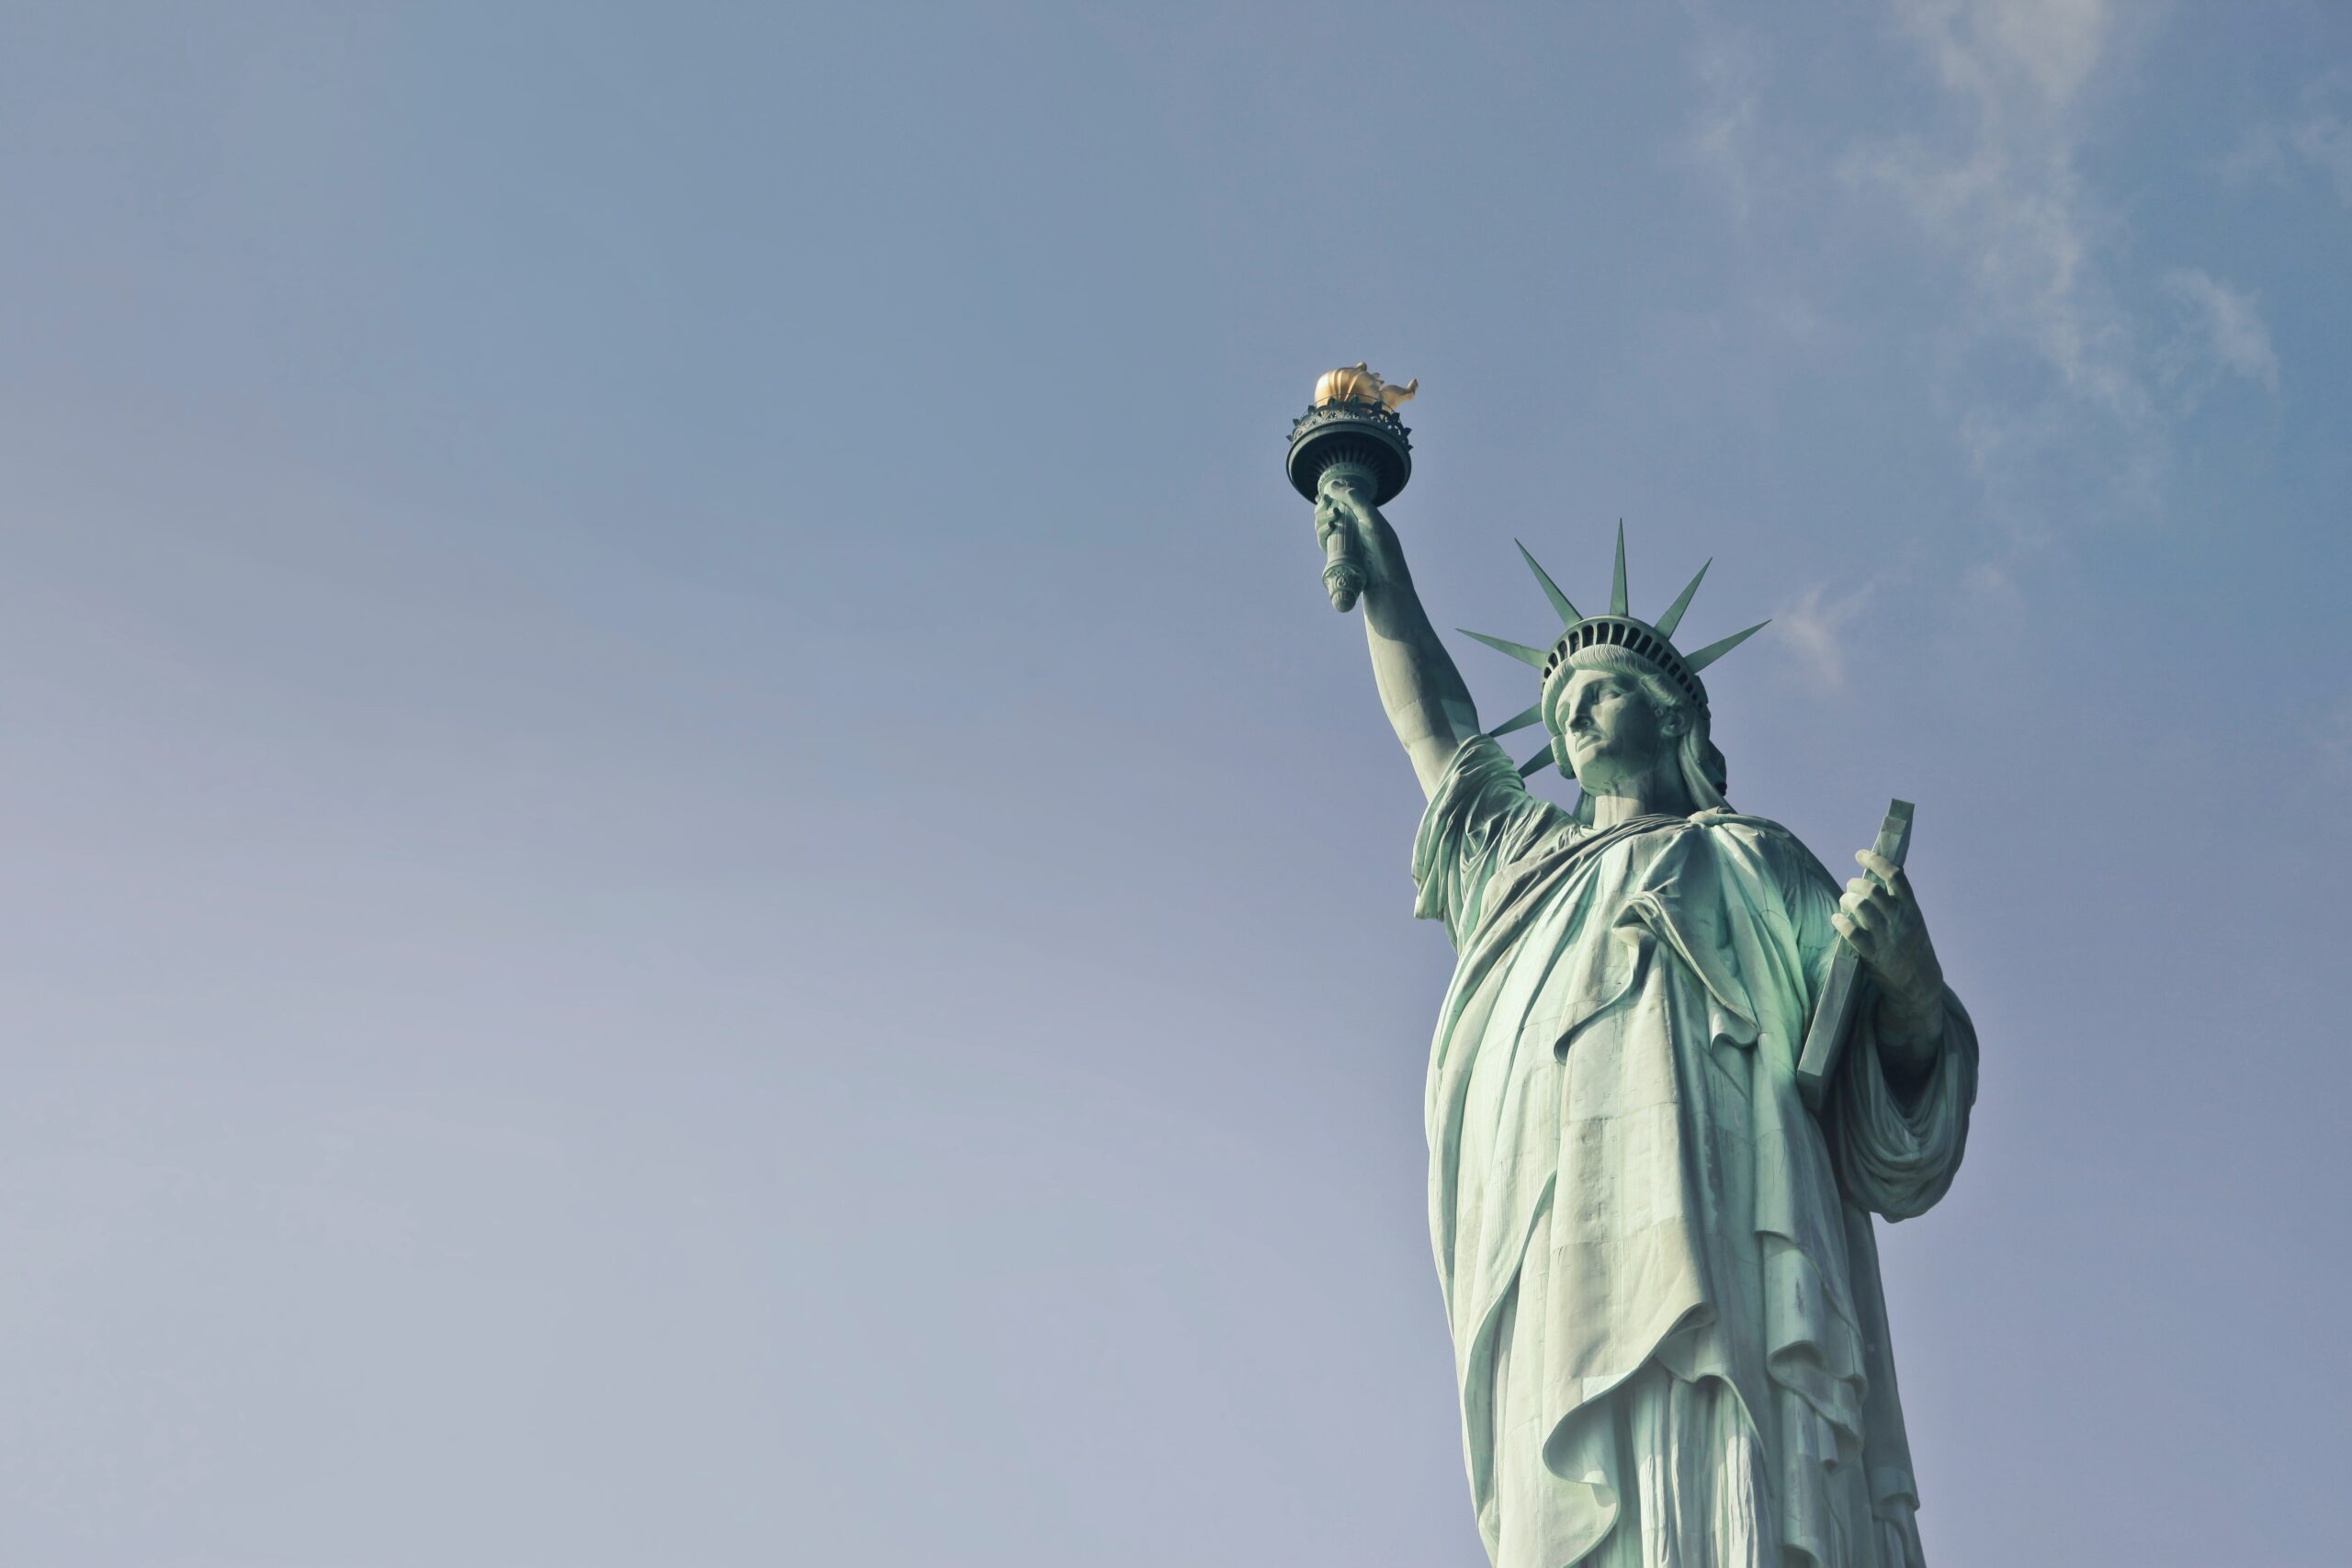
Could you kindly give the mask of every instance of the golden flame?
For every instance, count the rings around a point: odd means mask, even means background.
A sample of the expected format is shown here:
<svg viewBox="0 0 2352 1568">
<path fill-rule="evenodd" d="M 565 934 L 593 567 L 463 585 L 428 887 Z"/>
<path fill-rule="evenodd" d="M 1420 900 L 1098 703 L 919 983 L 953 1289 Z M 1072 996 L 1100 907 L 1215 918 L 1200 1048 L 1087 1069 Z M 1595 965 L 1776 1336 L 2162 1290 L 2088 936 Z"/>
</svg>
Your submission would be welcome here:
<svg viewBox="0 0 2352 1568">
<path fill-rule="evenodd" d="M 1325 372 L 1317 382 L 1311 405 L 1318 408 L 1337 403 L 1349 402 L 1378 407 L 1393 412 L 1398 404 L 1417 394 L 1418 378 L 1401 386 L 1387 384 L 1363 361 L 1354 366 Z"/>
</svg>

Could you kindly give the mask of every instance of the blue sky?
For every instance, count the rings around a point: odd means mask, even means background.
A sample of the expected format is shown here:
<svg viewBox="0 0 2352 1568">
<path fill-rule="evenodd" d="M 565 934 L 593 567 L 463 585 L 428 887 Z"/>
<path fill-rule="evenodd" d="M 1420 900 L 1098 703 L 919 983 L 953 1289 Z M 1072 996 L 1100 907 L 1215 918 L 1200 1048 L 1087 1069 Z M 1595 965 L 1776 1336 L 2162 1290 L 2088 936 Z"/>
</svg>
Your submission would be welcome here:
<svg viewBox="0 0 2352 1568">
<path fill-rule="evenodd" d="M 0 9 L 0 693 L 8 1091 L 0 1101 L 0 1561 L 53 1566 L 967 1563 L 1476 1563 L 1424 1220 L 1420 1074 L 1450 953 L 1409 911 L 1414 790 L 1279 459 L 1317 372 L 1356 358 L 1421 384 L 1413 488 L 1390 509 L 1438 622 L 1530 637 L 1549 615 L 1510 544 L 1523 537 L 1572 594 L 1598 592 L 1623 517 L 1638 613 L 1714 558 L 1690 636 L 1774 625 L 1709 674 L 1735 798 L 1842 864 L 1894 795 L 1919 802 L 1915 880 L 1986 1052 L 1974 1146 L 1951 1198 L 1883 1242 L 1929 1550 L 1939 1564 L 2322 1564 L 2349 1532 L 2342 955 L 2352 856 L 2352 643 L 2342 615 L 2352 459 L 2352 16 L 2335 6 L 1975 3 L 1444 9 L 1362 3 L 1265 6 L 11 6 Z M 1523 669 L 1462 644 L 1482 712 L 1527 701 Z"/>
</svg>

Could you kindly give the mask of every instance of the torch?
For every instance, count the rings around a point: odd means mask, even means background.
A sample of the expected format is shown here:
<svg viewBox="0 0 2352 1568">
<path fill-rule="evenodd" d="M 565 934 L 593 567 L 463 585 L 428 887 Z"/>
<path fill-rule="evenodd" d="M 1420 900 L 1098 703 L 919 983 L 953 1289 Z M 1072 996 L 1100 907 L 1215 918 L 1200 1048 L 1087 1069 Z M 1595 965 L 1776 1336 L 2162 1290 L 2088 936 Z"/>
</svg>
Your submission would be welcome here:
<svg viewBox="0 0 2352 1568">
<path fill-rule="evenodd" d="M 1327 372 L 1317 381 L 1309 410 L 1293 423 L 1285 469 L 1294 487 L 1307 500 L 1317 501 L 1324 478 L 1340 468 L 1370 491 L 1374 506 L 1384 505 L 1404 489 L 1411 474 L 1409 431 L 1395 412 L 1398 404 L 1417 394 L 1418 378 L 1402 386 L 1387 385 L 1361 360 L 1356 366 Z M 1338 526 L 1328 535 L 1324 581 L 1335 610 L 1351 610 L 1365 582 L 1352 529 Z"/>
</svg>

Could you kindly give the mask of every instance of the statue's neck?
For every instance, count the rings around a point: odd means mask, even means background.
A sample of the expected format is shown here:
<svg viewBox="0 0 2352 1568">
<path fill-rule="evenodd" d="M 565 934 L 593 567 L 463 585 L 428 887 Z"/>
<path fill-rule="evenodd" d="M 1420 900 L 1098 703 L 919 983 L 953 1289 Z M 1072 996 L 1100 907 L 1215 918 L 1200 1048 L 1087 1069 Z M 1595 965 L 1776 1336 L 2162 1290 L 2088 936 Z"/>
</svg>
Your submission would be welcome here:
<svg viewBox="0 0 2352 1568">
<path fill-rule="evenodd" d="M 1593 795 L 1593 826 L 1597 829 L 1611 828 L 1640 817 L 1657 815 L 1687 817 L 1698 808 L 1681 782 L 1679 765 L 1670 757 L 1661 765 L 1635 779 L 1627 780 L 1609 793 Z"/>
</svg>

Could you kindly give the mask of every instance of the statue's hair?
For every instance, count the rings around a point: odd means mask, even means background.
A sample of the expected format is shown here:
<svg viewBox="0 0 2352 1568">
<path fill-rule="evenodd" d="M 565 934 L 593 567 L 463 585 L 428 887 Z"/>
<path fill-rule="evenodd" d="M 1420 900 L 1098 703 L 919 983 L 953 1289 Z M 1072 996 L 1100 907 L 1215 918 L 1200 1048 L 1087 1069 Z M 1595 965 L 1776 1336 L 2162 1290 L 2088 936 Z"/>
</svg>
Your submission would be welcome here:
<svg viewBox="0 0 2352 1568">
<path fill-rule="evenodd" d="M 1671 713 L 1686 719 L 1678 741 L 1677 757 L 1682 784 L 1697 809 L 1726 808 L 1727 763 L 1710 738 L 1710 713 L 1704 705 L 1690 703 L 1667 678 L 1645 660 L 1623 648 L 1603 644 L 1576 650 L 1566 661 L 1566 669 L 1602 671 L 1630 679 L 1661 720 Z M 1555 680 L 1543 717 L 1555 740 L 1555 752 L 1565 759 L 1564 727 L 1558 721 L 1558 698 L 1566 692 L 1567 680 Z M 1577 820 L 1589 827 L 1594 814 L 1594 796 L 1582 792 L 1573 813 Z"/>
</svg>

